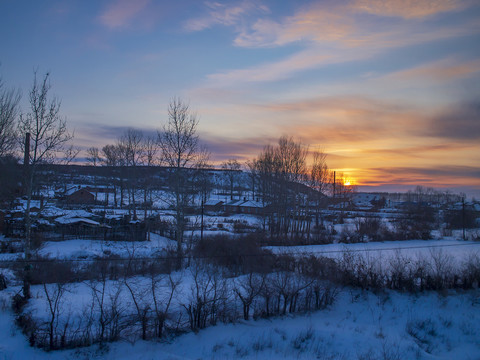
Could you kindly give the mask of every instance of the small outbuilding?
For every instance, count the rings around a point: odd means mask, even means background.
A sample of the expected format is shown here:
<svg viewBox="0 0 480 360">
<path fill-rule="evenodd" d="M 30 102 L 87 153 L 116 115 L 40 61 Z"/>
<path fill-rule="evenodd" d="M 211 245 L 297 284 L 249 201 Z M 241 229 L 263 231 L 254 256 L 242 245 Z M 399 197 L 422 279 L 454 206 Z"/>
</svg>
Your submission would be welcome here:
<svg viewBox="0 0 480 360">
<path fill-rule="evenodd" d="M 208 200 L 204 205 L 205 211 L 212 212 L 217 212 L 222 210 L 222 205 L 223 207 L 224 202 L 220 200 Z"/>
<path fill-rule="evenodd" d="M 68 204 L 91 204 L 95 203 L 95 195 L 86 189 L 82 188 L 71 192 L 68 192 L 65 196 L 65 202 Z"/>
</svg>

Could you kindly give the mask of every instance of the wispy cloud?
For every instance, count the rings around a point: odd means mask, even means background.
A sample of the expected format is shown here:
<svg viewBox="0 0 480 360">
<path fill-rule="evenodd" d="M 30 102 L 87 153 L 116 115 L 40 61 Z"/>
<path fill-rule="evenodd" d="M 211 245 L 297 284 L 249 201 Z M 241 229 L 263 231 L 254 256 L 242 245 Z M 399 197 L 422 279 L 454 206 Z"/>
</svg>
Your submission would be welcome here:
<svg viewBox="0 0 480 360">
<path fill-rule="evenodd" d="M 329 8 L 319 5 L 314 5 L 302 9 L 292 16 L 286 17 L 279 21 L 275 21 L 268 19 L 260 19 L 253 24 L 250 29 L 244 29 L 235 40 L 234 44 L 238 46 L 249 47 L 263 47 L 280 46 L 300 41 L 328 42 L 339 41 L 355 31 L 355 26 L 352 18 L 344 15 L 342 7 Z"/>
<path fill-rule="evenodd" d="M 244 69 L 238 69 L 207 75 L 208 80 L 213 84 L 217 86 L 222 85 L 235 84 L 247 82 L 266 82 L 284 79 L 300 71 L 317 67 L 320 64 L 326 64 L 335 62 L 334 58 L 319 51 L 313 50 L 306 50 L 276 62 L 263 64 Z"/>
<path fill-rule="evenodd" d="M 346 142 L 351 143 L 396 138 L 417 129 L 424 121 L 425 116 L 420 110 L 408 104 L 394 103 L 366 97 L 347 95 L 340 96 L 328 96 L 305 100 L 286 102 L 278 102 L 258 106 L 269 114 L 273 118 L 279 118 L 296 119 L 293 123 L 289 121 L 283 127 L 284 132 L 297 134 L 309 143 L 325 143 Z"/>
<path fill-rule="evenodd" d="M 99 21 L 105 26 L 111 29 L 117 29 L 125 27 L 129 25 L 135 17 L 147 7 L 152 0 L 137 0 L 133 1 L 129 0 L 116 0 L 111 2 L 99 17 Z"/>
<path fill-rule="evenodd" d="M 211 154 L 211 160 L 216 163 L 233 158 L 243 162 L 256 157 L 268 143 L 274 143 L 276 139 L 270 139 L 263 137 L 248 137 L 241 139 L 234 139 L 205 134 L 201 138 L 202 142 L 206 145 Z"/>
<path fill-rule="evenodd" d="M 133 126 L 119 126 L 95 123 L 96 124 L 84 122 L 82 126 L 76 129 L 75 138 L 76 139 L 84 140 L 81 142 L 91 145 L 101 147 L 107 144 L 115 143 L 117 139 L 124 135 L 126 131 Z M 144 136 L 148 136 L 157 137 L 157 130 L 150 128 L 135 128 L 143 133 Z"/>
<path fill-rule="evenodd" d="M 418 81 L 424 82 L 426 81 L 435 83 L 471 77 L 473 75 L 480 72 L 480 60 L 465 61 L 452 57 L 445 59 L 443 59 L 413 67 L 413 68 L 402 70 L 391 73 L 383 77 L 384 80 L 389 81 L 403 81 L 411 83 L 413 81 L 414 83 Z"/>
<path fill-rule="evenodd" d="M 422 18 L 450 11 L 462 9 L 467 5 L 465 1 L 459 0 L 355 0 L 352 5 L 353 9 L 359 11 L 382 16 L 386 16 L 399 17 L 407 19 L 418 18 Z"/>
<path fill-rule="evenodd" d="M 443 152 L 453 152 L 462 151 L 471 148 L 471 146 L 463 144 L 453 143 L 447 144 L 425 144 L 414 146 L 407 146 L 399 144 L 392 148 L 363 148 L 357 151 L 360 156 L 368 156 L 371 154 L 376 154 L 381 153 L 388 156 L 415 158 L 421 157 L 427 154 Z"/>
<path fill-rule="evenodd" d="M 302 41 L 308 44 L 334 44 L 338 47 L 350 47 L 371 46 L 392 47 L 426 41 L 433 39 L 457 35 L 456 27 L 446 26 L 424 27 L 420 21 L 408 21 L 412 18 L 424 17 L 420 14 L 436 14 L 449 11 L 463 9 L 468 3 L 454 0 L 436 1 L 361 0 L 351 3 L 339 2 L 334 4 L 327 2 L 314 3 L 301 8 L 293 15 L 282 18 L 275 21 L 268 18 L 260 18 L 249 27 L 244 27 L 234 41 L 235 45 L 245 47 L 264 47 L 281 46 Z M 376 15 L 389 16 L 396 13 L 402 19 L 392 22 L 379 22 L 360 16 L 363 13 L 376 11 Z M 448 33 L 441 30 L 448 29 Z"/>
<path fill-rule="evenodd" d="M 467 179 L 476 179 L 480 178 L 480 168 L 472 166 L 438 165 L 440 166 L 420 167 L 398 167 L 392 166 L 377 168 L 368 168 L 363 170 L 371 174 L 371 179 L 368 183 L 374 183 L 376 177 L 378 183 L 383 183 L 412 184 L 421 185 L 423 183 L 430 183 L 437 186 L 460 185 Z"/>
<path fill-rule="evenodd" d="M 265 13 L 269 11 L 267 7 L 255 1 L 249 1 L 245 0 L 232 4 L 224 4 L 217 2 L 211 2 L 209 1 L 205 2 L 206 11 L 205 14 L 195 18 L 187 20 L 183 25 L 184 29 L 188 31 L 200 31 L 217 25 L 230 26 L 238 26 L 246 16 L 255 13 L 260 12 Z"/>
<path fill-rule="evenodd" d="M 234 41 L 234 45 L 242 47 L 259 48 L 278 47 L 296 43 L 303 47 L 295 53 L 275 61 L 254 65 L 247 68 L 226 70 L 208 75 L 208 80 L 216 86 L 225 86 L 229 84 L 256 82 L 270 82 L 288 78 L 302 71 L 309 70 L 336 63 L 351 62 L 371 58 L 386 50 L 475 34 L 480 32 L 480 24 L 476 21 L 465 21 L 460 24 L 447 23 L 427 24 L 410 18 L 421 18 L 420 14 L 432 13 L 441 13 L 460 9 L 469 3 L 457 1 L 415 1 L 400 2 L 401 6 L 392 0 L 384 2 L 385 6 L 380 8 L 378 15 L 399 12 L 400 19 L 393 22 L 374 22 L 360 15 L 371 8 L 375 8 L 376 0 L 350 3 L 341 2 L 333 4 L 329 2 L 314 3 L 299 9 L 295 14 L 275 20 L 268 17 L 260 18 L 251 24 L 242 24 Z M 233 23 L 232 18 L 223 16 L 221 21 L 216 19 L 216 23 Z M 460 73 L 469 69 L 452 68 L 449 74 Z M 211 16 L 208 24 L 212 24 L 215 18 Z M 471 68 L 477 64 L 469 64 Z"/>
</svg>

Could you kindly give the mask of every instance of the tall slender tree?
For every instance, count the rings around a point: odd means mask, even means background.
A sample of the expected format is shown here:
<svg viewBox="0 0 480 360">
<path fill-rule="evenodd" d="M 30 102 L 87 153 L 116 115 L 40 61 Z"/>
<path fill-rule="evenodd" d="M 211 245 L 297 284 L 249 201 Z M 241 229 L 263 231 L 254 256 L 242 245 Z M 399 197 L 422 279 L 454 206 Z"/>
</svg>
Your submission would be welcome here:
<svg viewBox="0 0 480 360">
<path fill-rule="evenodd" d="M 323 222 L 321 215 L 321 209 L 326 206 L 326 195 L 332 181 L 332 174 L 327 165 L 326 160 L 327 154 L 322 151 L 315 151 L 313 154 L 313 162 L 310 170 L 309 185 L 314 190 L 311 194 L 311 199 L 315 205 L 315 225 L 317 232 Z"/>
<path fill-rule="evenodd" d="M 150 136 L 146 136 L 143 140 L 143 159 L 142 159 L 144 166 L 146 166 L 149 171 L 153 166 L 157 165 L 158 142 L 157 142 L 155 137 Z M 142 184 L 143 190 L 144 200 L 144 217 L 147 222 L 147 215 L 148 208 L 152 209 L 153 204 L 153 200 L 152 196 L 153 188 L 154 183 L 150 171 L 143 178 Z"/>
<path fill-rule="evenodd" d="M 6 88 L 0 76 L 0 185 L 0 203 L 12 201 L 18 195 L 14 193 L 20 180 L 21 176 L 14 153 L 17 144 L 16 139 L 16 122 L 18 118 L 19 109 L 18 105 L 21 96 L 20 91 Z"/>
<path fill-rule="evenodd" d="M 226 179 L 230 194 L 230 200 L 233 200 L 233 196 L 235 187 L 235 184 L 239 181 L 237 180 L 240 174 L 241 165 L 240 164 L 236 159 L 229 159 L 222 163 L 221 167 L 224 171 L 224 176 Z"/>
<path fill-rule="evenodd" d="M 213 189 L 213 185 L 212 178 L 209 171 L 212 167 L 210 163 L 209 164 L 210 155 L 209 151 L 204 147 L 200 151 L 196 166 L 195 181 L 196 192 L 198 192 L 200 199 L 201 220 L 200 231 L 200 240 L 203 241 L 204 231 L 204 220 L 205 206 L 210 194 Z"/>
<path fill-rule="evenodd" d="M 144 151 L 143 142 L 144 137 L 142 131 L 130 128 L 125 131 L 125 132 L 119 139 L 117 145 L 119 149 L 126 167 L 127 175 L 127 180 L 130 203 L 129 210 L 133 207 L 133 219 L 137 220 L 136 203 L 136 193 L 138 185 L 138 180 L 137 167 L 142 164 L 142 160 L 144 156 Z"/>
<path fill-rule="evenodd" d="M 100 155 L 100 150 L 96 147 L 91 147 L 86 150 L 87 154 L 87 156 L 86 160 L 95 168 L 94 171 L 95 171 L 97 166 L 102 160 L 101 156 Z M 95 172 L 94 178 L 95 194 L 95 201 L 97 201 L 98 195 L 97 177 Z"/>
<path fill-rule="evenodd" d="M 0 78 L 0 158 L 11 155 L 16 145 L 16 134 L 15 123 L 17 119 L 19 110 L 18 104 L 21 96 L 19 90 L 10 90 L 6 88 L 1 77 Z"/>
<path fill-rule="evenodd" d="M 171 195 L 171 205 L 175 212 L 175 221 L 177 248 L 177 267 L 182 268 L 183 248 L 184 233 L 186 224 L 185 219 L 185 213 L 188 205 L 191 201 L 192 197 L 192 192 L 190 190 L 192 170 L 196 164 L 198 156 L 198 137 L 197 132 L 198 118 L 196 114 L 192 112 L 188 104 L 179 98 L 173 98 L 170 102 L 168 108 L 168 121 L 158 133 L 159 146 L 161 150 L 162 160 L 165 165 L 169 167 L 169 179 L 168 184 Z"/>
<path fill-rule="evenodd" d="M 102 147 L 102 157 L 104 166 L 112 167 L 112 171 L 108 173 L 112 174 L 115 170 L 115 166 L 116 167 L 120 165 L 120 154 L 119 150 L 117 146 L 112 144 L 108 144 Z M 113 185 L 113 196 L 114 206 L 117 207 L 117 187 L 118 177 L 110 174 L 110 181 Z"/>
<path fill-rule="evenodd" d="M 23 294 L 25 298 L 30 298 L 30 269 L 28 262 L 31 256 L 31 231 L 32 221 L 30 211 L 33 189 L 39 164 L 53 162 L 60 158 L 66 149 L 66 143 L 74 137 L 67 129 L 66 119 L 60 115 L 60 110 L 61 102 L 55 97 L 50 97 L 49 92 L 51 88 L 50 80 L 50 74 L 47 72 L 40 81 L 37 77 L 37 73 L 35 70 L 33 84 L 29 94 L 29 98 L 30 112 L 20 116 L 19 125 L 19 133 L 23 135 L 30 134 L 30 149 L 25 150 L 30 154 L 25 158 L 29 161 L 25 164 L 26 170 L 26 177 L 25 175 L 27 201 L 25 213 L 25 236 L 24 243 L 26 267 L 24 277 Z"/>
</svg>

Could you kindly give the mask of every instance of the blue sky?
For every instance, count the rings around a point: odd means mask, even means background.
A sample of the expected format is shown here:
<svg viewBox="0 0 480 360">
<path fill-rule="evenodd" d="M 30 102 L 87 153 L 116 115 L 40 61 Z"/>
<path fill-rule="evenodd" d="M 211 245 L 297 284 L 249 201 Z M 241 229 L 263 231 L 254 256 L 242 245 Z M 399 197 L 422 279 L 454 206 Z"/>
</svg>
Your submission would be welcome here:
<svg viewBox="0 0 480 360">
<path fill-rule="evenodd" d="M 344 172 L 360 185 L 396 189 L 417 185 L 445 187 L 480 195 L 480 5 L 475 0 L 452 0 L 226 1 L 156 1 L 152 0 L 68 1 L 42 1 L 0 0 L 0 32 L 2 36 L 0 73 L 8 86 L 23 89 L 22 110 L 28 112 L 27 95 L 35 70 L 51 73 L 52 92 L 62 99 L 62 113 L 75 133 L 75 144 L 83 148 L 111 143 L 129 126 L 152 132 L 166 121 L 167 104 L 174 95 L 187 100 L 200 117 L 199 132 L 217 161 L 233 157 L 243 161 L 254 156 L 268 143 L 273 143 L 283 134 L 292 135 L 315 149 L 324 149 L 330 167 Z"/>
</svg>

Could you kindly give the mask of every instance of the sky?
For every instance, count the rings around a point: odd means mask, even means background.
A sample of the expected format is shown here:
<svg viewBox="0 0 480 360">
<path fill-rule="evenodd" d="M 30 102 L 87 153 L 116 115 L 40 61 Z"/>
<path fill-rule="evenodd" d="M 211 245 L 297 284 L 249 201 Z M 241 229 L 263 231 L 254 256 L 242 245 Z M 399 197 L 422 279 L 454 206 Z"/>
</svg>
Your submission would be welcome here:
<svg viewBox="0 0 480 360">
<path fill-rule="evenodd" d="M 8 87 L 22 89 L 22 112 L 28 112 L 28 90 L 32 85 L 34 71 L 51 74 L 51 93 L 62 100 L 61 112 L 75 136 L 75 145 L 83 149 L 113 143 L 129 126 L 153 135 L 167 120 L 167 107 L 172 98 L 178 97 L 188 102 L 199 118 L 198 134 L 216 162 L 232 158 L 242 161 L 256 157 L 266 144 L 275 144 L 281 135 L 292 136 L 314 150 L 325 151 L 329 168 L 343 173 L 363 190 L 406 190 L 418 185 L 465 192 L 480 198 L 480 3 L 475 0 L 394 0 L 248 1 L 157 1 L 153 0 L 53 1 L 0 0 L 0 74 Z"/>
</svg>

